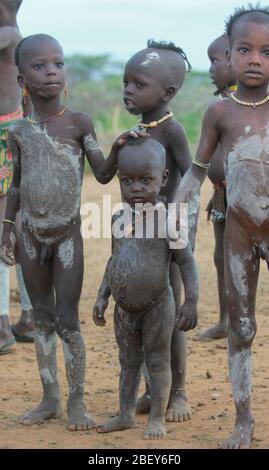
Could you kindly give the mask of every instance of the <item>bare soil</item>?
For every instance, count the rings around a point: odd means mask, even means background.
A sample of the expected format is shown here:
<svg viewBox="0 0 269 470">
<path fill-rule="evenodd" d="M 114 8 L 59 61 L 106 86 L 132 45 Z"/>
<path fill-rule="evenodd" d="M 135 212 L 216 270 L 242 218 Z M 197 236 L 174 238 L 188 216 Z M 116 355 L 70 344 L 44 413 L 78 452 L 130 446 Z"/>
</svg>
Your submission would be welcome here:
<svg viewBox="0 0 269 470">
<path fill-rule="evenodd" d="M 83 448 L 92 449 L 121 448 L 161 449 L 196 448 L 217 448 L 232 430 L 235 416 L 228 375 L 226 340 L 202 343 L 193 340 L 198 332 L 215 323 L 218 317 L 216 274 L 213 261 L 213 235 L 212 224 L 206 222 L 204 210 L 211 193 L 211 186 L 207 181 L 203 188 L 201 210 L 196 252 L 200 275 L 199 326 L 188 334 L 188 362 L 187 391 L 193 414 L 190 422 L 178 423 L 167 423 L 167 436 L 161 441 L 143 441 L 143 431 L 147 421 L 147 416 L 138 416 L 136 429 L 100 435 L 95 430 L 72 433 L 65 429 L 67 419 L 66 415 L 60 420 L 26 427 L 15 422 L 16 417 L 37 404 L 41 396 L 41 387 L 36 363 L 34 345 L 18 343 L 16 353 L 0 357 L 0 448 Z M 103 328 L 95 327 L 92 320 L 92 308 L 105 265 L 110 253 L 110 239 L 85 239 L 85 269 L 84 284 L 80 307 L 80 315 L 87 351 L 86 392 L 85 399 L 90 412 L 99 425 L 105 421 L 118 411 L 118 385 L 119 375 L 118 352 L 114 336 L 112 317 L 113 301 L 111 301 L 107 315 L 107 326 Z M 269 345 L 268 303 L 269 276 L 264 262 L 261 268 L 256 310 L 258 331 L 253 347 L 253 373 L 252 406 L 256 424 L 252 448 L 269 448 L 269 419 L 268 415 L 269 393 L 268 349 Z M 113 203 L 119 202 L 118 183 L 116 179 L 107 186 L 101 186 L 91 177 L 87 176 L 84 183 L 83 202 L 98 202 L 102 204 L 102 194 L 111 194 Z M 65 375 L 62 348 L 59 340 L 58 347 L 58 364 L 63 404 L 67 400 L 67 385 Z M 20 307 L 14 298 L 11 304 L 11 321 L 17 321 L 19 315 Z M 12 271 L 12 288 L 16 287 L 14 271 Z"/>
</svg>

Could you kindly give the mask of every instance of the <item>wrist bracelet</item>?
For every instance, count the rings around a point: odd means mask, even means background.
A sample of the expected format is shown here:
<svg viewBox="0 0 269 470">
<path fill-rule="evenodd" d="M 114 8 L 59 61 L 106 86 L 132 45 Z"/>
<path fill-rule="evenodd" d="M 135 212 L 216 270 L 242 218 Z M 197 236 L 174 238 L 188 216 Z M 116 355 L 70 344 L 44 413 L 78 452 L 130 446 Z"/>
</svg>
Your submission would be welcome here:
<svg viewBox="0 0 269 470">
<path fill-rule="evenodd" d="M 193 164 L 200 167 L 204 169 L 209 169 L 210 167 L 210 163 L 205 163 L 195 159 L 193 160 Z"/>
<path fill-rule="evenodd" d="M 3 219 L 3 221 L 1 222 L 5 223 L 9 223 L 15 225 L 15 222 L 8 219 Z"/>
</svg>

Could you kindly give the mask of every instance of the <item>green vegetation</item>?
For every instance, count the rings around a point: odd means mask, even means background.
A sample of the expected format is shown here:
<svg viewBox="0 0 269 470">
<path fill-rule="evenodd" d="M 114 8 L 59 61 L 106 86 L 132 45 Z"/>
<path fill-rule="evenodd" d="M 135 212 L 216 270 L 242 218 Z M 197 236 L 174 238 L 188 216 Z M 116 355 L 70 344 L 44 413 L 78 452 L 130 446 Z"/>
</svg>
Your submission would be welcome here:
<svg viewBox="0 0 269 470">
<path fill-rule="evenodd" d="M 137 121 L 139 117 L 131 116 L 124 108 L 122 100 L 122 93 L 123 89 L 122 82 L 123 64 L 111 61 L 110 55 L 92 56 L 75 55 L 67 58 L 66 63 L 69 88 L 69 99 L 68 104 L 71 108 L 86 112 L 90 114 L 95 125 L 98 137 L 105 149 L 109 148 L 112 141 L 120 132 L 133 126 Z M 172 102 L 170 109 L 174 112 L 175 118 L 181 122 L 192 145 L 196 144 L 199 136 L 202 117 L 212 97 L 213 88 L 207 73 L 193 72 L 187 74 L 184 85 Z"/>
</svg>

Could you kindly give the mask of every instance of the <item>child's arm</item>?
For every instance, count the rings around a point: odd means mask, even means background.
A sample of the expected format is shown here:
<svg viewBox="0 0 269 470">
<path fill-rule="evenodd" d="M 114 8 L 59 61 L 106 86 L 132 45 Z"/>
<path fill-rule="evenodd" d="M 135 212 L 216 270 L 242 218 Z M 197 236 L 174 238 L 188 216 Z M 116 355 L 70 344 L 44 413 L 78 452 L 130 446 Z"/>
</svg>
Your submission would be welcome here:
<svg viewBox="0 0 269 470">
<path fill-rule="evenodd" d="M 195 260 L 189 243 L 186 248 L 183 249 L 173 250 L 175 260 L 179 267 L 184 287 L 185 295 L 185 300 L 183 304 L 180 309 L 179 315 L 176 319 L 176 322 L 178 329 L 186 331 L 192 329 L 196 326 L 198 314 L 197 313 L 197 306 L 199 294 L 199 284 L 198 273 Z"/>
<path fill-rule="evenodd" d="M 108 300 L 111 294 L 111 292 L 108 280 L 109 267 L 112 257 L 110 257 L 108 261 L 102 281 L 100 287 L 98 291 L 97 298 L 93 310 L 93 319 L 95 324 L 99 326 L 105 326 L 106 322 L 104 315 L 106 309 L 108 305 Z M 111 221 L 112 243 L 111 250 L 113 256 L 115 241 L 113 234 L 113 225 L 117 218 L 121 216 L 121 211 L 114 213 Z"/>
<path fill-rule="evenodd" d="M 98 326 L 105 326 L 106 322 L 105 318 L 104 317 L 105 311 L 108 305 L 108 300 L 111 294 L 111 293 L 108 281 L 108 271 L 111 258 L 110 258 L 107 264 L 103 279 L 99 288 L 97 298 L 94 305 L 93 310 L 93 317 L 94 323 Z"/>
<path fill-rule="evenodd" d="M 131 131 L 127 131 L 123 133 L 113 142 L 109 156 L 105 159 L 101 150 L 98 144 L 94 127 L 88 115 L 80 112 L 80 117 L 82 128 L 82 142 L 85 153 L 94 175 L 100 183 L 105 184 L 112 180 L 117 171 L 117 156 L 119 148 L 125 143 L 127 135 L 136 138 L 138 135 L 148 137 L 145 133 Z"/>
<path fill-rule="evenodd" d="M 175 120 L 173 120 L 170 127 L 169 132 L 169 149 L 176 163 L 182 177 L 183 177 L 192 164 L 192 157 L 190 151 L 188 141 L 185 132 L 180 123 Z"/>
<path fill-rule="evenodd" d="M 201 186 L 205 179 L 210 160 L 215 150 L 220 139 L 220 134 L 219 123 L 223 107 L 223 102 L 218 102 L 209 107 L 203 119 L 202 130 L 195 160 L 183 178 L 181 182 L 175 197 L 174 202 L 181 203 L 187 203 L 193 199 L 195 195 L 199 195 Z M 175 225 L 174 220 L 170 220 L 168 216 L 168 230 L 170 239 L 174 240 L 178 240 L 178 234 L 175 230 Z M 177 214 L 177 221 L 179 218 L 179 214 Z"/>
<path fill-rule="evenodd" d="M 13 171 L 13 178 L 7 194 L 7 204 L 4 222 L 0 253 L 0 259 L 5 263 L 11 266 L 15 264 L 14 252 L 15 230 L 15 222 L 16 214 L 20 207 L 20 190 L 21 168 L 20 150 L 11 131 L 9 131 L 8 138 L 8 145 L 12 155 Z"/>
</svg>

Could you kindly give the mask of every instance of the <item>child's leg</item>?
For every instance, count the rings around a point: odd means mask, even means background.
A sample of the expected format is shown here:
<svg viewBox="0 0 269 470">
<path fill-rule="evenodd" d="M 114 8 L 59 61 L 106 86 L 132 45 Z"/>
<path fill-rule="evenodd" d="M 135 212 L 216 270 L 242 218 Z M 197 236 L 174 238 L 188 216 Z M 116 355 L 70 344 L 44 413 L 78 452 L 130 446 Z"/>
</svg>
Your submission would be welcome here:
<svg viewBox="0 0 269 470">
<path fill-rule="evenodd" d="M 136 401 L 141 374 L 141 367 L 143 359 L 140 318 L 139 314 L 133 314 L 123 311 L 116 303 L 114 315 L 114 325 L 116 338 L 119 349 L 119 357 L 121 369 L 119 387 L 120 409 L 119 415 L 102 426 L 98 428 L 98 432 L 111 432 L 131 428 L 135 426 L 135 413 Z"/>
<path fill-rule="evenodd" d="M 225 220 L 218 222 L 213 222 L 215 242 L 214 260 L 217 272 L 218 291 L 219 305 L 220 310 L 219 317 L 219 321 L 216 326 L 210 328 L 199 335 L 198 340 L 218 339 L 227 337 L 228 329 L 228 313 L 227 298 L 225 289 L 224 268 L 224 240 Z"/>
<path fill-rule="evenodd" d="M 63 345 L 66 371 L 69 387 L 69 396 L 67 406 L 67 410 L 69 418 L 68 429 L 71 431 L 92 429 L 95 425 L 87 412 L 84 402 L 85 360 L 85 345 L 80 330 L 78 311 L 83 279 L 83 245 L 79 223 L 72 227 L 68 237 L 64 241 L 60 242 L 55 250 L 53 265 L 53 273 L 56 296 L 57 311 L 56 318 L 56 332 L 63 341 Z"/>
<path fill-rule="evenodd" d="M 53 289 L 53 281 L 51 267 L 49 263 L 41 267 L 39 262 L 40 246 L 25 230 L 22 234 L 21 257 L 21 261 L 24 279 L 27 290 L 33 306 L 35 327 L 35 342 L 36 352 L 40 376 L 43 388 L 43 398 L 40 404 L 34 409 L 18 418 L 19 422 L 26 425 L 30 425 L 50 419 L 62 416 L 62 411 L 60 403 L 60 396 L 57 378 L 56 351 L 55 316 L 55 303 Z"/>
<path fill-rule="evenodd" d="M 224 444 L 224 448 L 249 448 L 251 443 L 254 427 L 254 421 L 251 414 L 250 405 L 251 381 L 251 347 L 256 331 L 255 309 L 256 291 L 258 279 L 259 267 L 259 256 L 250 235 L 238 224 L 235 218 L 226 221 L 225 246 L 225 254 L 227 262 L 226 271 L 226 286 L 228 294 L 228 305 L 230 316 L 230 321 L 228 338 L 229 348 L 229 367 L 231 384 L 236 411 L 235 429 L 228 439 Z"/>
<path fill-rule="evenodd" d="M 0 355 L 8 353 L 15 349 L 16 346 L 14 337 L 10 328 L 9 319 L 9 268 L 0 262 Z M 5 215 L 6 201 L 6 196 L 0 196 L 0 241 L 2 237 L 2 231 L 3 225 L 2 221 Z"/>
<path fill-rule="evenodd" d="M 175 321 L 175 305 L 172 291 L 169 287 L 168 293 L 162 297 L 157 305 L 143 316 L 142 325 L 142 339 L 144 350 L 145 361 L 149 372 L 151 385 L 151 408 L 147 427 L 144 436 L 146 438 L 162 438 L 165 434 L 165 413 L 167 408 L 172 380 L 170 364 L 171 339 Z"/>
<path fill-rule="evenodd" d="M 172 383 L 167 412 L 166 413 L 166 421 L 172 422 L 170 421 L 179 422 L 189 420 L 191 416 L 191 410 L 188 404 L 185 389 L 187 354 L 187 339 L 185 331 L 180 331 L 174 326 L 171 343 L 171 361 Z M 181 303 L 180 301 L 181 293 L 181 279 L 178 265 L 172 261 L 170 265 L 170 283 L 173 291 L 176 313 L 179 311 Z"/>
<path fill-rule="evenodd" d="M 11 328 L 14 335 L 17 341 L 26 342 L 34 342 L 34 324 L 33 311 L 32 307 L 25 285 L 22 273 L 21 264 L 16 263 L 16 273 L 17 281 L 19 289 L 20 296 L 21 310 L 21 316 L 16 324 L 12 324 Z"/>
<path fill-rule="evenodd" d="M 21 316 L 16 324 L 12 324 L 11 328 L 14 335 L 17 341 L 26 342 L 34 342 L 34 326 L 33 311 L 32 307 L 25 285 L 22 273 L 20 257 L 21 235 L 20 237 L 21 229 L 21 215 L 18 211 L 16 218 L 16 239 L 15 250 L 16 272 L 17 282 L 19 290 L 20 299 L 21 307 Z"/>
</svg>

